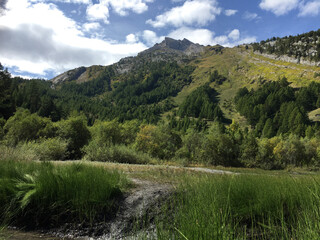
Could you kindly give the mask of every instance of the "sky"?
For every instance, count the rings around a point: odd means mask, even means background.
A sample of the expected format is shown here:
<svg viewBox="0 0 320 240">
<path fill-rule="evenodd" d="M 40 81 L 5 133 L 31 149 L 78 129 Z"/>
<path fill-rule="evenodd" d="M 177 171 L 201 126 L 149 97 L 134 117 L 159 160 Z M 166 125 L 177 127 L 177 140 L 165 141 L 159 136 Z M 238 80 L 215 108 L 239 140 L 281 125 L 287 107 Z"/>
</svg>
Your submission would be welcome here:
<svg viewBox="0 0 320 240">
<path fill-rule="evenodd" d="M 295 35 L 320 28 L 320 0 L 64 0 L 0 0 L 0 63 L 7 68 L 15 76 L 21 76 L 27 78 L 37 78 L 50 79 L 63 72 L 80 66 L 103 65 L 108 65 L 118 61 L 123 57 L 132 56 L 162 41 L 166 36 L 176 39 L 186 38 L 195 43 L 206 45 L 213 45 L 218 44 L 228 47 L 232 47 L 240 44 L 260 41 L 268 38 Z"/>
</svg>

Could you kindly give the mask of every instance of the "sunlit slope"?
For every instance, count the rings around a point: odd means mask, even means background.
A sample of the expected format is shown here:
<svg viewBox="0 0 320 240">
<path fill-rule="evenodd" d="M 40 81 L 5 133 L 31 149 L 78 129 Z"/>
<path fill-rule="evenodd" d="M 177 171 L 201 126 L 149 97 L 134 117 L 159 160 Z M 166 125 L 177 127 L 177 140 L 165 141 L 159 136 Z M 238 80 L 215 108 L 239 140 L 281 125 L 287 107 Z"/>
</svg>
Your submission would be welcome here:
<svg viewBox="0 0 320 240">
<path fill-rule="evenodd" d="M 285 76 L 294 87 L 299 87 L 308 85 L 312 81 L 320 82 L 320 71 L 320 67 L 311 66 L 286 62 L 272 59 L 258 54 L 253 53 L 251 49 L 247 49 L 243 46 L 239 47 L 229 48 L 207 47 L 206 53 L 201 57 L 191 63 L 197 67 L 193 74 L 193 80 L 191 84 L 183 89 L 174 99 L 177 105 L 180 105 L 183 101 L 193 90 L 209 81 L 210 75 L 216 70 L 228 79 L 220 85 L 216 83 L 211 83 L 211 86 L 215 88 L 220 94 L 220 106 L 227 118 L 243 121 L 239 114 L 234 110 L 233 99 L 239 88 L 245 87 L 254 89 L 261 85 L 267 81 L 276 81 Z"/>
</svg>

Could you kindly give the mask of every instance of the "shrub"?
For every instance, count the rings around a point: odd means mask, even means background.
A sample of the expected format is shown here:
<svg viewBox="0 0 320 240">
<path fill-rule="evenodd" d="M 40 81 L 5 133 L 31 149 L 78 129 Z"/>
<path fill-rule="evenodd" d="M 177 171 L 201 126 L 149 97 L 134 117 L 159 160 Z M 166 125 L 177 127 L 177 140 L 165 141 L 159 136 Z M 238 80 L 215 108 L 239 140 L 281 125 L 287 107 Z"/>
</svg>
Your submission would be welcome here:
<svg viewBox="0 0 320 240">
<path fill-rule="evenodd" d="M 143 127 L 142 125 L 138 134 L 135 142 L 135 146 L 136 150 L 148 153 L 152 156 L 157 158 L 164 159 L 169 159 L 173 157 L 175 153 L 181 146 L 182 141 L 179 135 L 170 129 L 166 126 L 161 126 L 159 127 L 151 125 L 144 125 Z"/>
<path fill-rule="evenodd" d="M 57 123 L 57 128 L 58 128 L 57 132 L 58 136 L 67 141 L 68 141 L 68 154 L 67 158 L 72 159 L 74 159 L 81 158 L 82 154 L 81 149 L 82 149 L 84 145 L 88 144 L 89 138 L 90 140 L 91 135 L 87 127 L 85 116 L 72 116 L 66 120 L 63 120 Z"/>
<path fill-rule="evenodd" d="M 36 114 L 31 114 L 29 110 L 22 109 L 18 109 L 14 116 L 10 117 L 4 126 L 4 130 L 6 134 L 5 139 L 7 143 L 13 146 L 17 145 L 19 142 L 23 142 L 31 140 L 35 140 L 41 137 L 53 137 L 55 133 L 55 129 L 50 119 L 41 117 Z"/>
<path fill-rule="evenodd" d="M 83 148 L 85 154 L 84 159 L 90 161 L 113 162 L 123 163 L 138 164 L 145 164 L 154 162 L 154 160 L 147 154 L 140 152 L 138 152 L 131 148 L 127 146 L 123 145 L 113 145 L 109 146 L 96 144 L 98 143 L 92 140 L 88 145 Z"/>
<path fill-rule="evenodd" d="M 2 161 L 6 160 L 17 161 L 27 161 L 38 160 L 38 158 L 33 149 L 29 148 L 31 147 L 26 145 L 28 144 L 21 144 L 15 147 L 10 146 L 0 145 L 0 160 Z"/>
<path fill-rule="evenodd" d="M 67 155 L 67 151 L 68 143 L 66 140 L 56 137 L 58 138 L 43 139 L 43 140 L 39 142 L 35 142 L 31 143 L 31 148 L 35 153 L 38 159 L 42 161 L 59 160 L 64 160 Z"/>
</svg>

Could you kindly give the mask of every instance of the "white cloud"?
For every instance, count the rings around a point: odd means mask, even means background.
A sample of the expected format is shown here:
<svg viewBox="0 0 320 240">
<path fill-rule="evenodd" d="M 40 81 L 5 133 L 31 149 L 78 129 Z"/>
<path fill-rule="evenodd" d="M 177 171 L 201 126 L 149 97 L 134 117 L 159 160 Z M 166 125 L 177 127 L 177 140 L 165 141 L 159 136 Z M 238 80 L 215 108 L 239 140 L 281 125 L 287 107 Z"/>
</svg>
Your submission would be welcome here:
<svg viewBox="0 0 320 240">
<path fill-rule="evenodd" d="M 240 37 L 240 31 L 237 29 L 232 30 L 229 34 L 228 37 L 228 38 L 232 39 L 234 41 L 238 40 Z"/>
<path fill-rule="evenodd" d="M 164 40 L 165 37 L 164 36 L 158 37 L 156 33 L 150 30 L 145 30 L 144 32 L 143 30 L 142 36 L 143 40 L 147 43 L 145 44 L 150 47 L 151 46 Z"/>
<path fill-rule="evenodd" d="M 170 33 L 168 36 L 175 39 L 179 39 L 181 40 L 185 38 L 195 43 L 198 43 L 202 45 L 214 45 L 218 44 L 222 45 L 226 47 L 231 47 L 242 44 L 247 43 L 255 42 L 256 41 L 256 37 L 250 36 L 245 36 L 242 38 L 240 38 L 240 31 L 237 29 L 232 30 L 228 35 L 225 35 L 215 36 L 215 33 L 207 29 L 197 29 L 185 27 L 182 27 Z"/>
<path fill-rule="evenodd" d="M 299 1 L 300 0 L 262 0 L 259 5 L 261 9 L 272 12 L 276 15 L 279 16 L 287 14 L 289 12 L 294 9 L 298 7 Z"/>
<path fill-rule="evenodd" d="M 257 38 L 252 36 L 247 36 L 249 37 L 246 37 L 242 39 L 241 39 L 238 41 L 237 42 L 235 45 L 247 44 L 257 42 Z"/>
<path fill-rule="evenodd" d="M 47 1 L 55 2 L 61 2 L 68 3 L 83 4 L 87 4 L 91 3 L 91 0 L 33 0 L 33 2 L 49 2 Z"/>
<path fill-rule="evenodd" d="M 305 4 L 302 3 L 300 6 L 300 9 L 299 16 L 305 17 L 303 16 L 315 16 L 319 15 L 320 11 L 320 0 L 314 0 L 316 1 L 312 1 Z"/>
<path fill-rule="evenodd" d="M 253 13 L 247 11 L 243 14 L 243 18 L 250 21 L 254 20 L 258 20 L 261 18 L 257 15 L 259 14 Z"/>
<path fill-rule="evenodd" d="M 33 4 L 26 0 L 8 0 L 6 15 L 0 16 L 0 62 L 5 66 L 16 69 L 24 74 L 38 74 L 44 76 L 49 72 L 58 73 L 80 66 L 101 65 L 107 65 L 115 62 L 123 57 L 135 55 L 147 47 L 139 42 L 127 42 L 121 43 L 94 38 L 86 38 L 82 29 L 89 29 L 93 27 L 98 27 L 97 23 L 92 23 L 92 25 L 79 25 L 73 20 L 67 17 L 53 4 L 37 3 Z"/>
<path fill-rule="evenodd" d="M 228 9 L 224 11 L 224 13 L 226 16 L 230 16 L 235 15 L 238 11 L 239 10 Z"/>
<path fill-rule="evenodd" d="M 90 32 L 90 31 L 99 29 L 101 26 L 98 22 L 94 22 L 90 23 L 87 23 L 83 24 L 83 28 L 85 32 Z"/>
<path fill-rule="evenodd" d="M 130 10 L 138 14 L 140 14 L 148 10 L 148 7 L 146 3 L 153 2 L 153 0 L 104 0 L 104 1 L 112 6 L 113 10 L 121 16 L 125 16 L 128 14 L 128 10 Z"/>
<path fill-rule="evenodd" d="M 216 0 L 188 0 L 181 6 L 175 7 L 168 11 L 162 14 L 157 16 L 154 21 L 150 19 L 146 22 L 156 28 L 164 27 L 168 25 L 172 25 L 176 27 L 188 26 L 192 25 L 203 26 L 216 19 L 214 18 L 221 13 L 221 8 L 219 8 Z"/>
<path fill-rule="evenodd" d="M 94 21 L 98 20 L 102 20 L 106 23 L 109 23 L 109 14 L 110 8 L 112 8 L 114 12 L 121 16 L 125 16 L 128 15 L 128 11 L 130 10 L 138 14 L 140 14 L 148 10 L 148 7 L 146 3 L 149 3 L 154 1 L 152 0 L 100 0 L 99 3 L 95 4 L 90 4 L 87 8 L 87 18 L 90 20 Z M 86 0 L 81 0 L 84 1 Z"/>
<path fill-rule="evenodd" d="M 130 34 L 126 36 L 126 42 L 129 43 L 137 43 L 139 40 L 138 36 L 137 36 L 134 34 Z"/>
<path fill-rule="evenodd" d="M 109 9 L 107 5 L 102 3 L 97 4 L 89 5 L 87 9 L 87 18 L 92 21 L 101 20 L 102 20 L 107 24 L 109 23 L 109 19 L 108 21 L 109 15 Z"/>
<path fill-rule="evenodd" d="M 214 33 L 207 29 L 197 29 L 185 27 L 182 27 L 170 33 L 168 36 L 175 39 L 179 39 L 181 40 L 185 38 L 195 43 L 198 43 L 202 45 L 210 45 L 213 43 L 213 39 Z"/>
</svg>

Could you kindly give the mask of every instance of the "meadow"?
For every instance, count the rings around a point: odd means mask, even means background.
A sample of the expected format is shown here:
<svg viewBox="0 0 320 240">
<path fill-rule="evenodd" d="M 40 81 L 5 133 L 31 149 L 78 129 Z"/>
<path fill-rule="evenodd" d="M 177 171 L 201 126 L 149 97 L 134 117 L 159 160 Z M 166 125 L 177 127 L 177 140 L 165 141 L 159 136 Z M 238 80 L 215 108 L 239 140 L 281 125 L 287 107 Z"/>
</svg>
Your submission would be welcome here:
<svg viewBox="0 0 320 240">
<path fill-rule="evenodd" d="M 140 235 L 134 239 L 315 239 L 319 239 L 320 233 L 320 176 L 316 173 L 307 173 L 301 174 L 282 171 L 273 171 L 233 169 L 234 174 L 209 174 L 181 167 L 82 162 L 70 162 L 48 163 L 13 161 L 1 161 L 0 208 L 3 223 L 14 225 L 27 229 L 51 228 L 66 221 L 73 223 L 85 222 L 93 224 L 98 221 L 110 221 L 117 211 L 116 205 L 117 199 L 129 190 L 129 178 L 142 179 L 162 184 L 171 184 L 173 188 L 172 195 L 160 204 L 161 208 L 161 214 L 154 216 L 145 216 L 137 220 L 137 226 L 143 226 L 132 229 L 131 235 L 136 230 Z M 141 230 L 148 232 L 146 227 L 154 224 L 155 234 L 141 234 Z"/>
<path fill-rule="evenodd" d="M 112 218 L 117 208 L 117 200 L 122 196 L 122 192 L 129 186 L 129 181 L 123 174 L 116 170 L 108 171 L 100 167 L 86 165 L 77 163 L 61 166 L 46 162 L 18 161 L 10 161 L 2 160 L 0 166 L 0 211 L 1 221 L 3 225 L 17 226 L 26 229 L 48 229 L 59 226 L 65 223 L 72 223 L 76 224 L 85 223 L 90 225 L 98 221 L 105 221 Z"/>
</svg>

